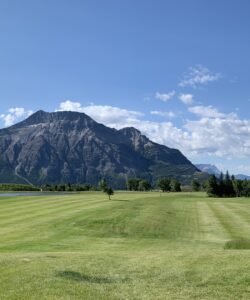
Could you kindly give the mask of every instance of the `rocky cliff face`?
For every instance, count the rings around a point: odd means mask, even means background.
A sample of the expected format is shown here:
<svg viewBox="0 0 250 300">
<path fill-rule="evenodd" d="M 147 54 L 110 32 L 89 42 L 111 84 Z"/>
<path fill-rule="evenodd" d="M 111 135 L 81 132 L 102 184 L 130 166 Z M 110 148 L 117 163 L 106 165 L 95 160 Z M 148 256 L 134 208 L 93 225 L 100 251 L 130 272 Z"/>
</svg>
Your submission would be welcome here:
<svg viewBox="0 0 250 300">
<path fill-rule="evenodd" d="M 0 182 L 30 182 L 34 184 L 57 183 L 87 183 L 95 184 L 104 177 L 110 180 L 114 187 L 122 187 L 128 177 L 142 177 L 154 181 L 159 177 L 164 176 L 175 177 L 186 182 L 198 170 L 180 151 L 152 142 L 135 128 L 126 128 L 119 130 L 112 129 L 96 122 L 85 114 L 76 112 L 59 112 L 49 113 L 42 111 L 38 111 L 24 121 L 5 129 L 0 129 Z"/>
</svg>

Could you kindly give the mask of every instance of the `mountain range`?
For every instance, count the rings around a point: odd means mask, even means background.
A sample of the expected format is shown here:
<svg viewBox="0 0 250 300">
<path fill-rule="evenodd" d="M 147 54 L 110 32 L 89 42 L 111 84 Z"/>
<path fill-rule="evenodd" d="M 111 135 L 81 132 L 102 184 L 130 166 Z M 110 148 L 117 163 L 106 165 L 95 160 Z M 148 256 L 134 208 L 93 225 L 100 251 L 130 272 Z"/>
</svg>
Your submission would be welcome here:
<svg viewBox="0 0 250 300">
<path fill-rule="evenodd" d="M 67 111 L 50 113 L 40 110 L 21 122 L 9 127 L 0 130 L 0 182 L 26 183 L 40 185 L 51 183 L 86 183 L 97 184 L 101 178 L 105 178 L 111 182 L 114 187 L 123 188 L 128 177 L 136 177 L 145 178 L 152 182 L 163 176 L 176 178 L 185 183 L 189 182 L 195 176 L 202 174 L 179 150 L 170 148 L 153 142 L 136 129 L 131 127 L 118 130 L 104 126 L 83 113 Z"/>
<path fill-rule="evenodd" d="M 219 177 L 221 173 L 221 172 L 215 165 L 207 164 L 196 164 L 195 166 L 200 170 L 203 172 L 205 172 L 211 175 L 216 175 L 214 176 Z M 250 180 L 250 176 L 242 174 L 236 174 L 233 176 L 237 179 L 243 180 L 245 179 Z"/>
</svg>

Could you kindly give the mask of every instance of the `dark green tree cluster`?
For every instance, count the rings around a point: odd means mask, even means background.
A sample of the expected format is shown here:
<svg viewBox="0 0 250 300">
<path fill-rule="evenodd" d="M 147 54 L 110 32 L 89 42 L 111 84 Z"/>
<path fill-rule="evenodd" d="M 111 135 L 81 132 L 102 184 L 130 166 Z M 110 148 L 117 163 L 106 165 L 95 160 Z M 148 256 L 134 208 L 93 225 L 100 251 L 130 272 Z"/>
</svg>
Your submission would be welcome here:
<svg viewBox="0 0 250 300">
<path fill-rule="evenodd" d="M 127 180 L 127 189 L 130 191 L 148 191 L 152 189 L 150 182 L 148 180 L 137 178 L 131 178 Z"/>
<path fill-rule="evenodd" d="M 158 180 L 157 185 L 163 192 L 171 192 L 169 191 L 176 192 L 180 192 L 181 190 L 181 185 L 179 181 L 175 179 L 163 178 L 162 178 Z"/>
<path fill-rule="evenodd" d="M 249 197 L 250 195 L 250 181 L 248 180 L 243 180 L 235 179 L 233 175 L 231 178 L 228 172 L 224 175 L 222 172 L 218 179 L 213 175 L 209 177 L 207 184 L 207 192 L 208 196 L 213 197 L 244 197 L 242 196 Z"/>
</svg>

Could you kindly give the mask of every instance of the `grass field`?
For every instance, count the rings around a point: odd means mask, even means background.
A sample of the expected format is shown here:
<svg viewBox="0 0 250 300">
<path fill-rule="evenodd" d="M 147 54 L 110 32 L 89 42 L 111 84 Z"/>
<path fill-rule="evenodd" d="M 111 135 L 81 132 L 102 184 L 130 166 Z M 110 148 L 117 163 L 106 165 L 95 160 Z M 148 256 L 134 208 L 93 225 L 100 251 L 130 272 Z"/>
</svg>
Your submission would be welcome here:
<svg viewBox="0 0 250 300">
<path fill-rule="evenodd" d="M 0 197 L 0 299 L 108 299 L 224 299 L 250 299 L 250 205 L 250 199 L 211 199 L 200 193 L 158 194 L 160 193 L 116 193 L 110 202 L 102 193 L 91 193 L 50 196 Z"/>
</svg>

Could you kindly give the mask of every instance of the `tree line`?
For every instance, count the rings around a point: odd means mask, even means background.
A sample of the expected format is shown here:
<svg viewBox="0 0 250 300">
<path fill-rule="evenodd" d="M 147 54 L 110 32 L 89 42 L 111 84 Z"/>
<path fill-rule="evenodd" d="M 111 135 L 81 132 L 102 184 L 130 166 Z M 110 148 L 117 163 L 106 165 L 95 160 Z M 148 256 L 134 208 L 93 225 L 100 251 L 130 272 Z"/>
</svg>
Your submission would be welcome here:
<svg viewBox="0 0 250 300">
<path fill-rule="evenodd" d="M 127 180 L 127 190 L 132 191 L 148 191 L 154 189 L 154 188 L 148 180 L 137 178 L 131 178 Z M 178 180 L 174 179 L 166 178 L 161 178 L 157 181 L 156 185 L 156 189 L 157 187 L 164 192 L 169 192 L 171 191 L 176 192 L 180 192 L 181 190 L 181 184 Z"/>
<path fill-rule="evenodd" d="M 65 184 L 48 184 L 41 186 L 40 190 L 45 191 L 59 191 L 72 192 L 89 191 L 96 191 L 99 189 L 95 186 L 87 183 L 85 184 L 74 184 L 69 183 Z"/>
<path fill-rule="evenodd" d="M 99 182 L 98 186 L 86 183 L 87 184 L 73 184 L 69 183 L 63 184 L 64 183 L 58 184 L 47 184 L 40 186 L 34 186 L 26 184 L 0 184 L 0 191 L 39 191 L 62 192 L 70 192 L 93 191 L 103 191 L 108 194 L 112 195 L 112 189 L 104 178 Z M 159 179 L 153 187 L 150 181 L 145 179 L 139 178 L 129 178 L 126 183 L 127 190 L 132 191 L 148 191 L 153 190 L 157 188 L 164 192 L 171 192 L 169 191 L 177 192 L 181 191 L 181 184 L 177 179 L 163 178 Z"/>
<path fill-rule="evenodd" d="M 230 176 L 228 172 L 225 174 L 221 173 L 220 177 L 218 178 L 217 179 L 215 175 L 210 176 L 208 180 L 206 185 L 206 189 L 208 196 L 213 197 L 250 197 L 250 180 L 243 180 L 237 179 L 233 176 Z"/>
<path fill-rule="evenodd" d="M 12 183 L 8 184 L 5 183 L 1 184 L 0 185 L 0 191 L 40 191 L 40 188 L 38 187 L 25 184 L 16 184 Z"/>
<path fill-rule="evenodd" d="M 191 187 L 193 191 L 206 191 L 209 197 L 250 197 L 250 180 L 240 180 L 232 176 L 231 177 L 227 171 L 226 175 L 222 173 L 218 178 L 213 175 L 210 176 L 206 182 L 200 182 L 196 179 L 193 179 L 191 183 Z M 63 184 L 47 184 L 40 187 L 23 184 L 16 184 L 12 183 L 8 184 L 0 184 L 0 191 L 47 191 L 70 192 L 93 191 L 103 191 L 109 198 L 114 192 L 112 188 L 105 179 L 102 179 L 97 186 L 89 184 L 69 184 L 71 183 Z M 152 186 L 149 180 L 138 178 L 129 178 L 126 183 L 127 190 L 132 191 L 147 191 L 159 189 L 163 192 L 181 192 L 181 184 L 177 179 L 161 178 Z"/>
<path fill-rule="evenodd" d="M 8 184 L 4 183 L 0 185 L 0 191 L 47 191 L 70 192 L 91 191 L 97 191 L 100 189 L 99 188 L 93 185 L 89 184 L 69 184 L 71 183 L 63 184 L 46 184 L 41 186 L 37 186 L 25 184 L 16 184 L 12 183 Z"/>
</svg>

